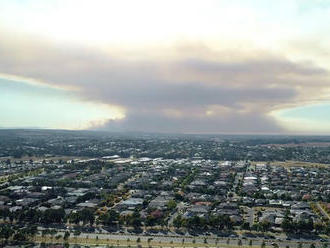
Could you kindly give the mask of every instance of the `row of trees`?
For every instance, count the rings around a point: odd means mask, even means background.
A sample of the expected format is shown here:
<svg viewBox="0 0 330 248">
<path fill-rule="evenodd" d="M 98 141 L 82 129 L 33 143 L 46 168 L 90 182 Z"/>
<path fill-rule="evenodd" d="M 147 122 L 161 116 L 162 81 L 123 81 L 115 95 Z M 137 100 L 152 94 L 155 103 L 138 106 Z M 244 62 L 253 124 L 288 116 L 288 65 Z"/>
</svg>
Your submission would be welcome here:
<svg viewBox="0 0 330 248">
<path fill-rule="evenodd" d="M 229 217 L 230 216 L 224 215 L 210 216 L 208 219 L 199 217 L 200 216 L 196 216 L 189 218 L 183 218 L 182 215 L 179 215 L 174 219 L 173 224 L 175 227 L 179 228 L 183 227 L 191 229 L 202 230 L 208 229 L 208 228 L 221 230 L 224 229 L 230 230 L 233 226 L 233 224 Z"/>
<path fill-rule="evenodd" d="M 26 241 L 37 234 L 38 233 L 36 225 L 32 225 L 28 227 L 23 228 L 19 228 L 11 225 L 3 225 L 1 226 L 0 227 L 0 238 L 2 242 L 2 245 L 6 244 L 10 238 L 11 239 L 15 241 L 15 242 Z"/>
<path fill-rule="evenodd" d="M 314 224 L 313 219 L 309 218 L 305 220 L 295 221 L 294 221 L 287 215 L 286 215 L 281 225 L 281 226 L 285 232 L 290 233 L 308 233 L 314 230 L 317 234 L 318 233 L 330 234 L 330 222 L 326 223 L 327 224 L 319 223 L 315 223 Z"/>
<path fill-rule="evenodd" d="M 4 209 L 0 210 L 0 217 L 5 219 L 9 218 L 10 222 L 15 220 L 20 222 L 39 223 L 47 224 L 54 223 L 64 223 L 66 219 L 65 210 L 62 208 L 59 209 L 48 209 L 44 211 L 40 211 L 35 209 L 26 209 L 18 210 L 14 212 L 10 212 L 8 209 Z"/>
<path fill-rule="evenodd" d="M 142 226 L 142 219 L 139 213 L 140 212 L 135 211 L 132 215 L 120 216 L 119 215 L 116 211 L 112 210 L 100 215 L 99 220 L 102 224 L 109 226 L 115 225 L 118 223 L 122 224 L 126 224 L 128 226 L 132 226 L 135 228 L 140 228 L 138 227 Z"/>
<path fill-rule="evenodd" d="M 83 222 L 84 225 L 88 223 L 91 225 L 93 225 L 95 221 L 95 218 L 94 211 L 90 209 L 86 208 L 79 211 L 71 213 L 68 217 L 70 223 L 80 224 L 78 223 Z"/>
</svg>

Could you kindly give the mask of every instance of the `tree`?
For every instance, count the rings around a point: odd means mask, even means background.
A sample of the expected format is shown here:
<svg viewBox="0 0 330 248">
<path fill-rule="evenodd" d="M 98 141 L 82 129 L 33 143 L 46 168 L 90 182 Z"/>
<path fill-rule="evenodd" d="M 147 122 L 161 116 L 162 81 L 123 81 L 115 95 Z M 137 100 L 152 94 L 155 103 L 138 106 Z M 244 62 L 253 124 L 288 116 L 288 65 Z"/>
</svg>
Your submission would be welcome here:
<svg viewBox="0 0 330 248">
<path fill-rule="evenodd" d="M 68 231 L 66 231 L 63 238 L 65 239 L 63 240 L 67 240 L 69 238 L 70 234 L 70 232 Z"/>
<path fill-rule="evenodd" d="M 131 215 L 124 218 L 125 221 L 126 219 L 126 224 L 129 225 L 133 226 L 135 230 L 136 229 L 137 229 L 142 225 L 142 221 L 139 213 L 137 211 L 135 212 Z"/>
<path fill-rule="evenodd" d="M 117 220 L 118 222 L 119 217 L 119 214 L 115 211 L 111 209 L 111 210 L 107 212 L 107 213 L 100 216 L 101 221 L 106 225 L 113 225 Z"/>
<path fill-rule="evenodd" d="M 43 214 L 41 217 L 41 222 L 45 224 L 56 223 L 62 223 L 65 217 L 65 212 L 63 208 L 59 208 L 61 209 L 47 209 Z"/>
<path fill-rule="evenodd" d="M 3 226 L 2 226 L 0 230 L 0 237 L 1 239 L 5 239 L 6 243 L 10 237 L 15 233 L 13 229 L 9 226 L 7 225 Z"/>
<path fill-rule="evenodd" d="M 23 230 L 26 234 L 28 237 L 34 237 L 38 232 L 37 227 L 36 225 L 32 225 L 28 227 L 27 227 L 24 229 Z"/>
<path fill-rule="evenodd" d="M 13 237 L 13 240 L 18 241 L 26 241 L 28 236 L 27 235 L 25 232 L 21 231 L 16 233 L 15 233 Z"/>
<path fill-rule="evenodd" d="M 204 218 L 202 222 L 202 220 L 203 219 L 198 216 L 193 216 L 195 217 L 190 218 L 187 223 L 188 227 L 191 227 L 192 229 L 199 228 L 203 228 L 205 225 Z"/>
<path fill-rule="evenodd" d="M 182 215 L 178 215 L 173 221 L 173 224 L 176 228 L 180 228 L 182 226 L 183 218 L 182 220 Z"/>
<path fill-rule="evenodd" d="M 167 208 L 171 211 L 175 209 L 177 205 L 175 201 L 174 200 L 170 200 L 167 204 Z"/>
<path fill-rule="evenodd" d="M 293 229 L 293 224 L 290 218 L 286 215 L 285 216 L 281 225 L 282 229 L 286 232 L 291 232 Z"/>
<path fill-rule="evenodd" d="M 248 222 L 244 222 L 241 226 L 242 229 L 249 230 L 250 228 L 250 224 Z"/>
<path fill-rule="evenodd" d="M 318 233 L 322 232 L 325 228 L 324 224 L 320 223 L 314 223 L 314 228 L 317 233 Z"/>
<path fill-rule="evenodd" d="M 76 237 L 80 235 L 81 233 L 81 231 L 77 229 L 74 231 L 74 236 Z"/>
<path fill-rule="evenodd" d="M 95 220 L 94 213 L 94 211 L 86 208 L 82 210 L 75 213 L 70 214 L 69 219 L 71 223 L 75 223 L 78 224 L 81 220 L 84 224 L 89 223 L 91 224 L 89 225 L 93 225 Z"/>
<path fill-rule="evenodd" d="M 56 229 L 53 229 L 49 230 L 49 232 L 52 238 L 53 239 L 57 232 L 57 230 Z"/>
<path fill-rule="evenodd" d="M 149 214 L 145 220 L 145 225 L 148 226 L 154 226 L 156 223 L 157 219 L 154 217 L 150 215 Z"/>
<path fill-rule="evenodd" d="M 263 222 L 259 223 L 262 231 L 264 232 L 269 230 L 269 229 L 271 225 L 268 221 L 261 221 Z"/>
</svg>

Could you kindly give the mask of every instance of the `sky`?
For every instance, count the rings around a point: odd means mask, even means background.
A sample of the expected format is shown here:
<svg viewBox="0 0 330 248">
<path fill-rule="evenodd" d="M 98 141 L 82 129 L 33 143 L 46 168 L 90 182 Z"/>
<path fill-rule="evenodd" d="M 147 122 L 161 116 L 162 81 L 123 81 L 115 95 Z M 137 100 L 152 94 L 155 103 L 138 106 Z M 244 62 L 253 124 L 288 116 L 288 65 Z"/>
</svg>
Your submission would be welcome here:
<svg viewBox="0 0 330 248">
<path fill-rule="evenodd" d="M 275 1 L 259 0 L 165 0 L 116 1 L 112 0 L 0 0 L 0 128 L 40 128 L 57 129 L 159 132 L 182 133 L 277 134 L 330 134 L 330 34 L 329 30 L 330 16 L 330 0 L 279 0 Z"/>
</svg>

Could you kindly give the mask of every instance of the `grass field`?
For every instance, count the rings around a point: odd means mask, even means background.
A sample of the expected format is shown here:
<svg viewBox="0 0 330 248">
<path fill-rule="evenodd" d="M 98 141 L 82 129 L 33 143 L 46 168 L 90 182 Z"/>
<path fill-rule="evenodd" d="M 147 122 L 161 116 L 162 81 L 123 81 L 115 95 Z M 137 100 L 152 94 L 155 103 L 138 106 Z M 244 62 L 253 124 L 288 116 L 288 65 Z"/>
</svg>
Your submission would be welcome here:
<svg viewBox="0 0 330 248">
<path fill-rule="evenodd" d="M 179 248 L 187 247 L 185 248 L 192 247 L 192 248 L 199 247 L 212 247 L 235 248 L 255 248 L 261 246 L 250 246 L 242 245 L 242 246 L 231 244 L 222 244 L 216 245 L 213 241 L 211 244 L 207 243 L 176 242 L 167 242 L 149 241 L 151 242 L 144 241 L 138 242 L 135 240 L 126 241 L 124 240 L 100 239 L 82 238 L 71 237 L 67 240 L 51 238 L 52 237 L 46 237 L 36 236 L 33 241 L 37 243 L 64 243 L 84 245 L 89 245 L 87 246 L 94 245 L 98 246 L 119 247 L 163 247 L 161 248 L 170 247 L 181 247 Z"/>
<path fill-rule="evenodd" d="M 12 161 L 28 161 L 31 159 L 34 161 L 40 161 L 40 162 L 44 160 L 48 161 L 52 160 L 55 162 L 59 161 L 60 160 L 65 161 L 69 161 L 73 159 L 76 160 L 88 159 L 88 157 L 84 157 L 80 156 L 81 157 L 69 156 L 55 156 L 39 157 L 31 156 L 33 157 L 26 156 L 24 156 L 20 158 L 8 157 L 0 157 L 0 161 L 5 161 L 8 159 L 10 159 Z"/>
<path fill-rule="evenodd" d="M 318 163 L 307 162 L 295 161 L 290 160 L 288 161 L 281 161 L 267 162 L 265 161 L 251 162 L 252 165 L 259 164 L 265 164 L 269 163 L 271 165 L 275 166 L 292 167 L 308 167 L 321 168 L 325 168 L 330 166 L 330 164 L 326 164 Z"/>
</svg>

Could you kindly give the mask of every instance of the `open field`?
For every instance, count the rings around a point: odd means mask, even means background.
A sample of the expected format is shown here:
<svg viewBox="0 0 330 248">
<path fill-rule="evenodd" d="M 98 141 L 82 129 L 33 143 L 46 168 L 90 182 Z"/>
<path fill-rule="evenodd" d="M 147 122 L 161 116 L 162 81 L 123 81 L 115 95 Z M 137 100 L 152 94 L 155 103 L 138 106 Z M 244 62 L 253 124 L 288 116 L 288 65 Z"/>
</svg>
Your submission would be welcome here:
<svg viewBox="0 0 330 248">
<path fill-rule="evenodd" d="M 309 162 L 291 161 L 286 161 L 284 162 L 271 162 L 271 165 L 280 165 L 286 167 L 315 167 L 317 168 L 328 167 L 330 166 L 329 164 L 313 163 Z"/>
<path fill-rule="evenodd" d="M 325 168 L 330 166 L 330 164 L 314 163 L 310 162 L 294 161 L 290 160 L 288 161 L 276 161 L 272 162 L 262 161 L 254 162 L 256 161 L 251 162 L 252 165 L 259 164 L 265 164 L 269 163 L 271 165 L 276 166 L 293 167 L 306 167 Z"/>
<path fill-rule="evenodd" d="M 94 235 L 91 237 L 87 236 L 85 237 L 80 236 L 78 237 L 69 237 L 66 241 L 62 238 L 58 238 L 47 236 L 42 237 L 38 236 L 33 239 L 33 242 L 40 243 L 63 243 L 85 245 L 89 246 L 93 245 L 115 247 L 195 247 L 212 247 L 235 248 L 254 248 L 262 246 L 262 241 L 258 240 L 251 240 L 227 239 L 221 238 L 219 239 L 211 237 L 205 238 L 200 237 L 192 238 L 177 237 L 177 238 L 166 237 L 156 238 L 141 236 L 133 236 L 127 239 L 111 237 L 112 235 Z M 309 248 L 312 243 L 317 247 L 322 247 L 321 243 L 309 241 L 302 242 L 290 241 L 272 242 L 274 241 L 265 241 L 265 247 L 273 247 L 275 243 L 279 245 L 279 247 L 298 247 L 298 243 L 304 247 Z M 136 238 L 139 237 L 139 240 Z"/>
<path fill-rule="evenodd" d="M 265 146 L 282 147 L 330 147 L 330 142 L 306 142 L 302 143 L 296 143 L 278 144 L 266 144 L 260 146 Z"/>
<path fill-rule="evenodd" d="M 44 160 L 48 161 L 52 160 L 56 162 L 60 160 L 65 161 L 69 161 L 73 159 L 76 160 L 84 159 L 88 159 L 90 157 L 85 157 L 79 156 L 81 157 L 69 156 L 46 156 L 42 157 L 28 156 L 24 156 L 20 158 L 8 157 L 0 157 L 0 161 L 5 161 L 8 159 L 12 160 L 13 161 L 28 161 L 31 159 L 34 161 L 40 161 L 40 162 Z"/>
</svg>

